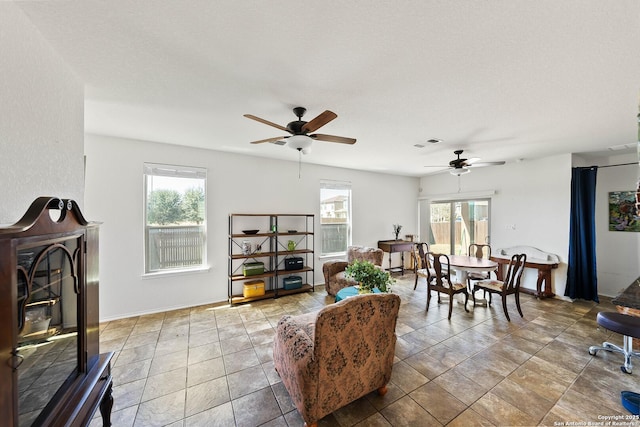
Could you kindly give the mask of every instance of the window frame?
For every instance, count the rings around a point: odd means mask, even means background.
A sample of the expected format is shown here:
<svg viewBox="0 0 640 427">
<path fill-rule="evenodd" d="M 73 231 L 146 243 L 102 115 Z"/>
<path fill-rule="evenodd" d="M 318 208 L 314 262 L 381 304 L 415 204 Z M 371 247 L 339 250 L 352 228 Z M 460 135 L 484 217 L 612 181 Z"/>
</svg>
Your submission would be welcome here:
<svg viewBox="0 0 640 427">
<path fill-rule="evenodd" d="M 209 268 L 207 259 L 207 169 L 201 167 L 147 162 L 143 162 L 143 169 L 143 254 L 143 277 L 150 277 L 193 272 L 200 272 Z M 201 242 L 197 249 L 200 253 L 201 262 L 197 264 L 184 264 L 177 266 L 158 268 L 151 268 L 149 256 L 151 251 L 150 246 L 149 228 L 155 226 L 148 223 L 148 201 L 150 193 L 149 180 L 150 175 L 167 178 L 187 178 L 200 180 L 204 198 L 202 208 L 202 220 L 201 224 L 186 225 L 185 227 L 198 227 L 200 236 Z M 168 228 L 177 228 L 181 226 L 169 225 L 162 226 Z M 180 195 L 185 195 L 186 185 Z"/>
<path fill-rule="evenodd" d="M 353 196 L 352 191 L 352 186 L 351 182 L 347 181 L 321 180 L 319 188 L 319 199 L 320 205 L 319 220 L 320 222 L 319 227 L 321 235 L 320 242 L 320 257 L 344 256 L 347 252 L 347 248 L 352 245 L 352 229 L 353 225 L 352 218 L 352 200 Z M 324 227 L 328 224 L 323 224 L 323 190 L 327 190 L 348 191 L 346 204 L 347 210 L 346 223 L 347 227 L 344 239 L 346 243 L 344 250 L 336 251 L 329 251 L 325 252 L 325 238 Z"/>
</svg>

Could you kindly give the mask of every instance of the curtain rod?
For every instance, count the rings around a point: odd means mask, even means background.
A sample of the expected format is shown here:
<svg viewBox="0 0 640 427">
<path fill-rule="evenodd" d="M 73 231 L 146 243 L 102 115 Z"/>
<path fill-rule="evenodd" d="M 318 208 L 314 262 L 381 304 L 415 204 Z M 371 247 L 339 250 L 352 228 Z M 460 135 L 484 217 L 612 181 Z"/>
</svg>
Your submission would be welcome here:
<svg viewBox="0 0 640 427">
<path fill-rule="evenodd" d="M 627 163 L 617 164 L 601 166 L 596 166 L 599 168 L 615 167 L 619 166 L 632 165 L 637 165 L 640 163 L 636 162 L 630 162 L 632 163 Z"/>
</svg>

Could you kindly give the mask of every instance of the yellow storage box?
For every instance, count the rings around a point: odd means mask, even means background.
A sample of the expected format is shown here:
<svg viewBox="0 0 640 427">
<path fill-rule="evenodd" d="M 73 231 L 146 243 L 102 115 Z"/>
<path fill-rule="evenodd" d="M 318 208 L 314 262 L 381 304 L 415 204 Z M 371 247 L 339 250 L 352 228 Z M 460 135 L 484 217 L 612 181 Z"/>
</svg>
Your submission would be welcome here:
<svg viewBox="0 0 640 427">
<path fill-rule="evenodd" d="M 265 282 L 262 280 L 251 280 L 253 281 L 248 281 L 244 283 L 243 288 L 243 294 L 244 298 L 254 297 L 261 296 L 265 295 Z"/>
</svg>

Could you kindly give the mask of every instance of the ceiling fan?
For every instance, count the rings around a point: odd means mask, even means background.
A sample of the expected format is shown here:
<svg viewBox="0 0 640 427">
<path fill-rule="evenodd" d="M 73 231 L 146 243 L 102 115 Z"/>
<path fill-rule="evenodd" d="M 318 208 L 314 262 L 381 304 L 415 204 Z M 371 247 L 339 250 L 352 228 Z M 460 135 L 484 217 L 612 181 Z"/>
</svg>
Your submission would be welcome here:
<svg viewBox="0 0 640 427">
<path fill-rule="evenodd" d="M 454 153 L 457 157 L 457 158 L 450 161 L 448 166 L 449 168 L 449 172 L 453 175 L 459 176 L 466 173 L 471 172 L 469 168 L 474 167 L 481 167 L 497 165 L 504 165 L 505 161 L 484 162 L 480 162 L 481 158 L 474 158 L 466 159 L 460 157 L 464 150 L 459 150 L 455 150 Z M 443 167 L 439 165 L 437 166 L 424 166 L 427 167 Z"/>
<path fill-rule="evenodd" d="M 251 142 L 251 144 L 258 144 L 267 142 L 274 143 L 278 145 L 286 145 L 302 153 L 306 154 L 309 150 L 313 140 L 347 144 L 354 144 L 356 139 L 331 135 L 311 133 L 338 117 L 336 114 L 327 110 L 308 122 L 302 120 L 307 108 L 302 107 L 294 107 L 293 112 L 299 120 L 288 123 L 286 127 L 255 116 L 250 114 L 244 114 L 245 117 L 276 128 L 289 133 L 290 135 L 275 137 Z"/>
</svg>

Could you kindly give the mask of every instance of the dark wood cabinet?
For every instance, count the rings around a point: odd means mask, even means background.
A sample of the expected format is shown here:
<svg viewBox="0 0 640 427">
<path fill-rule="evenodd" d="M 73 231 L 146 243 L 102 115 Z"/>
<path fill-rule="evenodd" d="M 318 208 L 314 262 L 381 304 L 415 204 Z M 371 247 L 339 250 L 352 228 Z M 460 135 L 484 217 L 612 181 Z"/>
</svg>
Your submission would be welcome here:
<svg viewBox="0 0 640 427">
<path fill-rule="evenodd" d="M 104 425 L 109 425 L 112 403 L 111 353 L 100 354 L 99 345 L 98 288 L 99 284 L 98 251 L 99 225 L 86 221 L 75 201 L 41 196 L 34 201 L 22 218 L 13 225 L 0 227 L 0 359 L 0 418 L 4 426 L 87 426 L 99 407 Z"/>
</svg>

